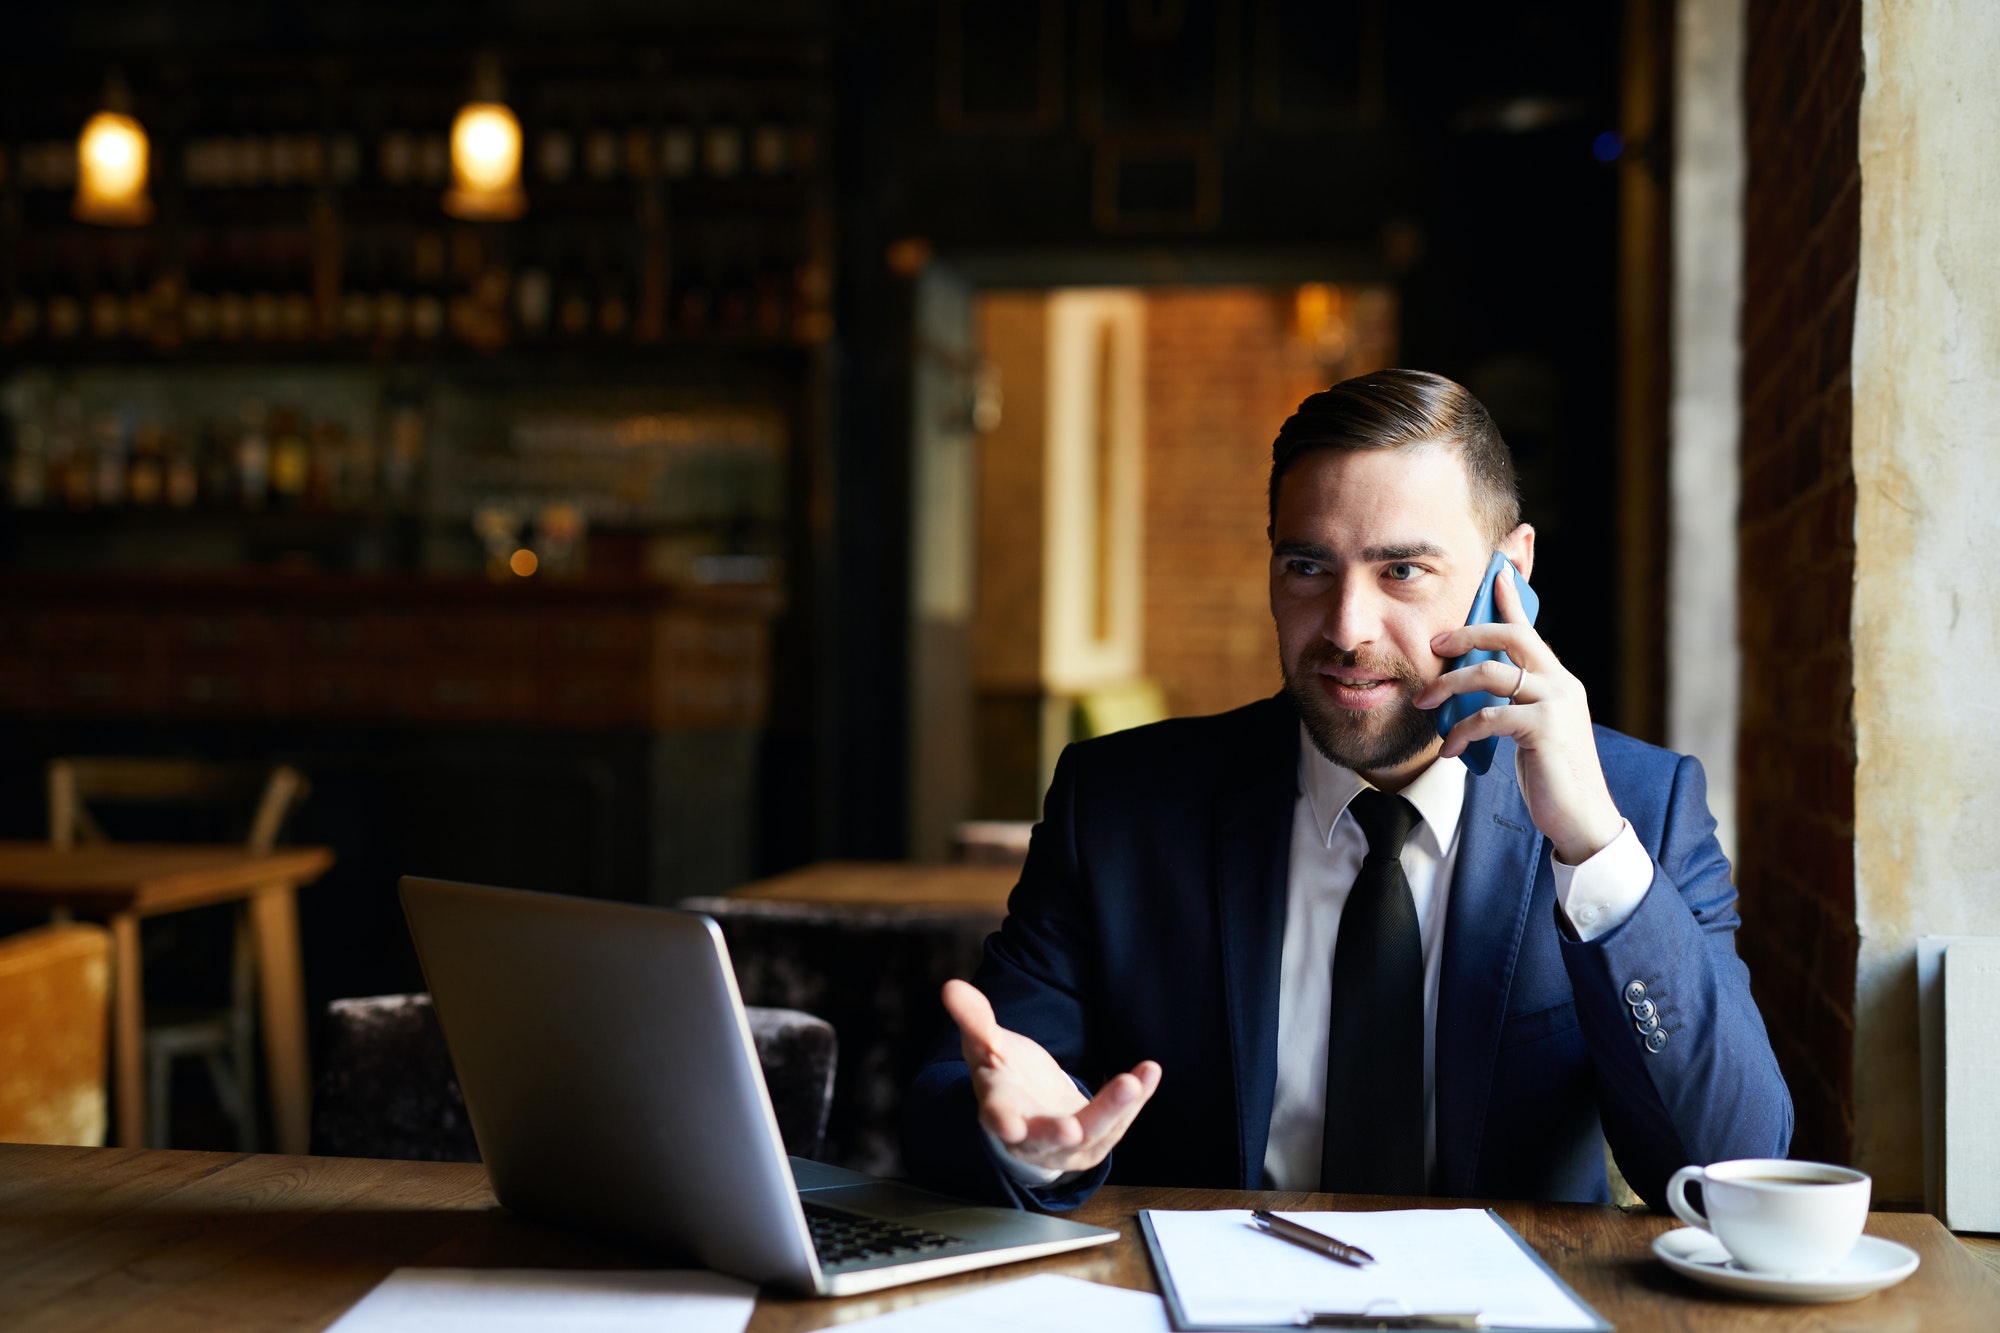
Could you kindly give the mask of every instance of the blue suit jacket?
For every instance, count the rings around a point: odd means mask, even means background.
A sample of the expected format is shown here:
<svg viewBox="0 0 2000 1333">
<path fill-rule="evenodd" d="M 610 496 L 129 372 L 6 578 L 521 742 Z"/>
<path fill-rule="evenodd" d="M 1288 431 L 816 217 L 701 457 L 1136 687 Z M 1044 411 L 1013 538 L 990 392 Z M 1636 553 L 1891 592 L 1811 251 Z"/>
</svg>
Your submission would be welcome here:
<svg viewBox="0 0 2000 1333">
<path fill-rule="evenodd" d="M 995 1162 L 977 1125 L 969 1073 L 950 1034 L 906 1100 L 904 1155 L 913 1177 L 962 1196 L 1060 1209 L 1077 1205 L 1103 1182 L 1260 1189 L 1275 1085 L 1281 950 L 1300 742 L 1296 711 L 1282 696 L 1218 716 L 1171 721 L 1068 747 L 1059 763 L 1020 882 L 974 981 L 992 1000 L 1002 1025 L 1036 1039 L 1087 1089 L 1149 1057 L 1163 1065 L 1163 1082 L 1107 1162 L 1059 1195 L 1022 1192 Z M 1469 777 L 1444 936 L 1435 1049 L 1436 1193 L 1450 1197 L 1606 1200 L 1600 1129 L 1640 1197 L 1658 1204 L 1670 1173 L 1686 1163 L 1786 1154 L 1792 1108 L 1734 943 L 1736 897 L 1708 808 L 1700 763 L 1599 727 L 1598 750 L 1615 801 L 1655 860 L 1654 882 L 1631 919 L 1588 944 L 1572 937 L 1557 911 L 1549 843 L 1533 825 L 1514 776 L 1514 745 L 1504 740 L 1488 774 Z M 1669 1040 L 1649 1053 L 1622 992 L 1633 979 L 1644 982 Z"/>
</svg>

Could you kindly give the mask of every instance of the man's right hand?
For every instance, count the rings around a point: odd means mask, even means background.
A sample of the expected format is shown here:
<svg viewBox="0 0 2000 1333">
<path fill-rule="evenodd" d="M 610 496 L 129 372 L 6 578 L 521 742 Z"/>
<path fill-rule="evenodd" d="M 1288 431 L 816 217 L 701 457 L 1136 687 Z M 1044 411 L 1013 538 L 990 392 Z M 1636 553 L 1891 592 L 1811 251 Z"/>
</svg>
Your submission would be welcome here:
<svg viewBox="0 0 2000 1333">
<path fill-rule="evenodd" d="M 944 984 L 942 1002 L 961 1032 L 963 1056 L 971 1069 L 981 1123 L 1020 1162 L 1064 1172 L 1091 1170 L 1106 1158 L 1159 1084 L 1163 1069 L 1150 1059 L 1106 1082 L 1094 1098 L 1086 1098 L 1048 1052 L 1032 1039 L 1000 1027 L 988 997 L 967 982 L 952 979 Z"/>
</svg>

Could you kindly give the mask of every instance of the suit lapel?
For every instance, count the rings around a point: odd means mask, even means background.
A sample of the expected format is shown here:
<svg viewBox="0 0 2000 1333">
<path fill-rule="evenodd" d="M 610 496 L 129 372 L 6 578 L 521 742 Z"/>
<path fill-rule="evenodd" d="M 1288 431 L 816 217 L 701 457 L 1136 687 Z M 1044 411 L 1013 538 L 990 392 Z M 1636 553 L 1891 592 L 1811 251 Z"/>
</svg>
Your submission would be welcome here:
<svg viewBox="0 0 2000 1333">
<path fill-rule="evenodd" d="M 1544 839 L 1532 823 L 1514 776 L 1514 744 L 1504 738 L 1488 774 L 1469 778 L 1446 920 L 1437 1011 L 1434 1096 L 1437 1143 L 1437 1194 L 1466 1198 L 1475 1194 L 1475 1175 L 1506 1005 L 1535 886 Z"/>
<path fill-rule="evenodd" d="M 1295 712 L 1282 697 L 1258 715 L 1259 728 L 1241 754 L 1241 765 L 1224 779 L 1216 802 L 1215 881 L 1229 1035 L 1236 1097 L 1241 1188 L 1260 1189 L 1275 1088 L 1279 994 L 1292 820 L 1297 797 L 1298 731 Z"/>
</svg>

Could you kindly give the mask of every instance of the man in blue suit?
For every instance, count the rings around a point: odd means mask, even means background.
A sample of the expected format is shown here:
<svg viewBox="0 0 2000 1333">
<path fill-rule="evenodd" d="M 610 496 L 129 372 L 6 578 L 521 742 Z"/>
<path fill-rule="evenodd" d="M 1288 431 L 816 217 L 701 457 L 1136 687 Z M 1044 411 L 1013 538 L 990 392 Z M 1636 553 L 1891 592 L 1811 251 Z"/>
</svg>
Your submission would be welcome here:
<svg viewBox="0 0 2000 1333">
<path fill-rule="evenodd" d="M 1670 1173 L 1689 1162 L 1785 1155 L 1792 1106 L 1732 941 L 1738 918 L 1699 763 L 1592 725 L 1584 691 L 1528 623 L 1514 579 L 1532 575 L 1535 531 L 1521 522 L 1511 458 L 1485 409 L 1462 387 L 1435 375 L 1390 370 L 1347 381 L 1306 400 L 1277 436 L 1270 482 L 1270 594 L 1286 688 L 1276 697 L 1218 716 L 1171 721 L 1072 746 L 1060 760 L 1021 880 L 973 983 L 949 982 L 943 998 L 959 1035 L 921 1074 L 906 1105 L 905 1159 L 915 1177 L 964 1196 L 1072 1208 L 1103 1183 L 1576 1200 L 1607 1199 L 1602 1139 L 1640 1196 L 1658 1204 Z M 1437 737 L 1434 712 L 1448 696 L 1479 691 L 1505 698 Z M 1509 561 L 1494 590 L 1500 624 L 1463 624 L 1495 550 Z M 1483 775 L 1461 759 L 1471 742 L 1492 737 L 1499 750 Z M 1505 651 L 1506 659 L 1446 672 L 1445 662 L 1472 649 Z"/>
</svg>

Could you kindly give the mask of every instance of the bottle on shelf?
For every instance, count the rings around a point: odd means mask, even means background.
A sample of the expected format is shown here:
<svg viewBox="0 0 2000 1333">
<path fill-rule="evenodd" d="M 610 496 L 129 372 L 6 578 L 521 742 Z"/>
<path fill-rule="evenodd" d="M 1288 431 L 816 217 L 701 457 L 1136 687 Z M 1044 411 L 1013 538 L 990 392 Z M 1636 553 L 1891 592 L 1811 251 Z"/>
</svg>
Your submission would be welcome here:
<svg viewBox="0 0 2000 1333">
<path fill-rule="evenodd" d="M 444 332 L 444 308 L 442 294 L 446 279 L 446 244 L 444 236 L 435 230 L 425 229 L 417 232 L 411 240 L 411 273 L 413 294 L 409 303 L 409 331 L 418 341 L 433 344 Z"/>
<path fill-rule="evenodd" d="M 57 290 L 49 299 L 46 308 L 48 334 L 53 339 L 60 342 L 74 341 L 82 331 L 84 319 L 82 304 L 72 291 Z"/>
<path fill-rule="evenodd" d="M 378 144 L 378 172 L 381 180 L 387 185 L 398 186 L 411 184 L 417 179 L 416 146 L 414 138 L 407 130 L 393 129 L 384 133 Z"/>
<path fill-rule="evenodd" d="M 531 338 L 539 338 L 547 333 L 552 312 L 553 284 L 547 268 L 532 265 L 522 269 L 516 278 L 514 288 L 514 317 L 522 335 Z"/>
<path fill-rule="evenodd" d="M 751 135 L 751 162 L 755 174 L 764 178 L 779 178 L 788 174 L 791 167 L 791 133 L 785 126 L 774 119 L 767 119 L 757 124 Z"/>
<path fill-rule="evenodd" d="M 624 169 L 628 178 L 636 182 L 651 182 L 659 176 L 659 166 L 656 155 L 657 138 L 650 127 L 632 125 L 623 135 Z"/>
<path fill-rule="evenodd" d="M 631 308 L 625 282 L 616 277 L 606 277 L 600 282 L 596 321 L 597 334 L 607 339 L 621 339 L 628 333 L 631 323 Z"/>
<path fill-rule="evenodd" d="M 356 428 L 345 433 L 345 455 L 341 469 L 341 480 L 338 502 L 341 508 L 364 509 L 373 504 L 376 488 L 376 475 L 379 464 L 375 437 L 370 430 Z"/>
<path fill-rule="evenodd" d="M 342 499 L 343 475 L 347 452 L 343 429 L 332 417 L 322 417 L 311 423 L 309 435 L 309 469 L 304 499 L 307 508 L 317 510 L 338 508 Z"/>
<path fill-rule="evenodd" d="M 421 136 L 416 143 L 416 176 L 425 186 L 436 187 L 446 184 L 450 175 L 450 156 L 447 138 L 442 134 L 433 133 Z"/>
<path fill-rule="evenodd" d="M 303 424 L 296 409 L 281 405 L 270 414 L 269 489 L 276 502 L 287 508 L 296 508 L 303 504 L 310 479 L 310 455 Z"/>
<path fill-rule="evenodd" d="M 100 343 L 118 340 L 123 336 L 125 307 L 118 279 L 124 265 L 118 261 L 122 258 L 109 239 L 92 237 L 95 243 L 84 287 L 88 292 L 86 303 L 86 331 L 89 337 Z"/>
<path fill-rule="evenodd" d="M 670 181 L 686 180 L 695 176 L 697 168 L 697 138 L 693 126 L 685 121 L 677 121 L 666 126 L 661 135 L 660 156 L 661 174 Z"/>
<path fill-rule="evenodd" d="M 107 508 L 117 508 L 126 501 L 127 461 L 130 445 L 129 429 L 124 413 L 113 410 L 98 412 L 92 424 L 94 504 Z"/>
<path fill-rule="evenodd" d="M 239 503 L 244 509 L 257 510 L 264 507 L 270 491 L 272 456 L 271 447 L 266 434 L 267 414 L 263 403 L 253 400 L 244 404 L 240 412 L 241 432 L 236 443 L 234 472 L 238 490 Z"/>
<path fill-rule="evenodd" d="M 573 173 L 575 162 L 575 138 L 567 129 L 551 128 L 543 131 L 537 138 L 535 159 L 539 176 L 545 181 L 553 183 L 567 182 Z"/>
<path fill-rule="evenodd" d="M 360 178 L 362 153 L 359 138 L 351 133 L 335 133 L 328 142 L 328 177 L 335 186 L 346 186 L 352 184 Z"/>
<path fill-rule="evenodd" d="M 376 323 L 376 305 L 372 294 L 379 286 L 372 248 L 357 237 L 348 242 L 348 256 L 338 303 L 338 336 L 341 340 L 358 344 L 368 342 L 374 334 Z"/>
<path fill-rule="evenodd" d="M 24 290 L 16 294 L 5 315 L 4 325 L 0 325 L 0 343 L 19 345 L 33 341 L 40 334 L 42 325 L 42 305 L 33 292 Z"/>
<path fill-rule="evenodd" d="M 746 265 L 739 258 L 726 268 L 720 287 L 720 294 L 717 304 L 717 324 L 723 333 L 739 336 L 747 333 L 751 330 L 753 307 L 753 279 Z"/>
<path fill-rule="evenodd" d="M 248 230 L 237 226 L 228 230 L 222 240 L 218 268 L 218 290 L 215 295 L 215 329 L 218 340 L 233 343 L 243 340 L 250 332 L 250 303 L 245 293 L 253 282 L 254 244 Z"/>
<path fill-rule="evenodd" d="M 82 413 L 80 405 L 74 397 L 64 396 L 55 401 L 48 440 L 48 492 L 71 510 L 89 510 L 94 499 L 91 470 L 82 442 Z"/>
<path fill-rule="evenodd" d="M 584 135 L 583 144 L 584 172 L 591 181 L 608 182 L 617 177 L 621 156 L 618 136 L 614 131 L 601 127 L 590 130 Z"/>
<path fill-rule="evenodd" d="M 9 463 L 9 499 L 16 508 L 39 508 L 45 503 L 49 463 L 45 452 L 43 427 L 37 422 L 23 422 L 16 427 L 13 450 Z"/>
<path fill-rule="evenodd" d="M 784 337 L 790 332 L 792 317 L 788 298 L 789 280 L 784 265 L 767 259 L 758 265 L 755 276 L 754 326 L 758 336 L 774 339 Z"/>
<path fill-rule="evenodd" d="M 163 438 L 162 447 L 165 503 L 171 508 L 184 509 L 193 507 L 198 499 L 200 486 L 197 462 L 186 438 L 177 432 L 170 431 Z"/>
<path fill-rule="evenodd" d="M 410 280 L 409 253 L 405 238 L 377 231 L 368 252 L 370 262 L 366 272 L 371 293 L 373 337 L 381 344 L 392 345 L 401 341 L 408 331 L 408 300 L 406 292 Z M 400 268 L 405 276 L 399 283 L 396 275 Z"/>
<path fill-rule="evenodd" d="M 424 453 L 425 423 L 421 411 L 413 405 L 405 404 L 392 409 L 389 419 L 389 443 L 383 461 L 383 488 L 391 505 L 398 509 L 406 509 L 414 499 L 417 477 Z"/>
<path fill-rule="evenodd" d="M 743 165 L 743 137 L 741 127 L 729 120 L 713 120 L 705 128 L 702 140 L 702 164 L 706 175 L 719 180 L 732 180 L 741 176 Z"/>
<path fill-rule="evenodd" d="M 232 434 L 220 423 L 212 420 L 204 423 L 201 429 L 200 444 L 194 459 L 199 478 L 198 503 L 209 509 L 237 508 L 241 506 L 242 499 L 235 473 L 235 453 Z"/>
<path fill-rule="evenodd" d="M 149 418 L 140 422 L 133 433 L 128 471 L 124 489 L 133 507 L 150 508 L 159 505 L 165 498 L 166 481 L 161 429 L 157 421 Z"/>
<path fill-rule="evenodd" d="M 280 332 L 282 340 L 296 343 L 313 339 L 319 326 L 313 294 L 316 287 L 311 236 L 306 228 L 289 228 L 275 234 L 274 243 L 280 306 Z"/>
</svg>

